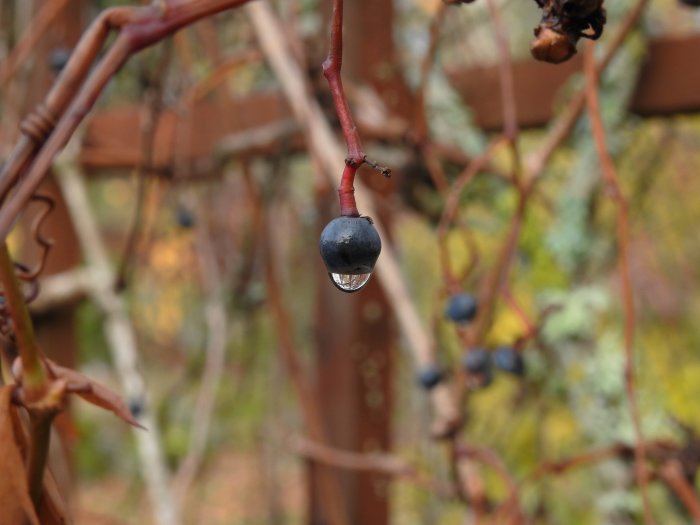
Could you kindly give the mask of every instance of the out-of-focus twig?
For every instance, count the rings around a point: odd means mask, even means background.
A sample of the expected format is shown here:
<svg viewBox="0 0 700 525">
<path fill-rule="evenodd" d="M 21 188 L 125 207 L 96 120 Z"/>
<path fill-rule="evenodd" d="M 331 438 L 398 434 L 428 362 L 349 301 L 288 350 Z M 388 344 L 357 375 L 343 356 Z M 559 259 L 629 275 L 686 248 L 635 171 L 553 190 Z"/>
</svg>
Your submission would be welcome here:
<svg viewBox="0 0 700 525">
<path fill-rule="evenodd" d="M 202 284 L 206 294 L 204 310 L 207 329 L 206 359 L 193 414 L 188 451 L 173 480 L 173 492 L 176 500 L 182 506 L 202 460 L 206 447 L 217 392 L 223 375 L 228 331 L 226 310 L 224 296 L 225 287 L 216 257 L 213 242 L 206 220 L 201 219 L 197 221 L 196 242 L 196 252 Z"/>
<path fill-rule="evenodd" d="M 138 354 L 135 334 L 123 299 L 113 289 L 114 275 L 105 246 L 98 229 L 96 219 L 90 205 L 84 181 L 74 162 L 67 154 L 55 164 L 58 180 L 76 231 L 91 279 L 90 295 L 103 313 L 106 336 L 117 372 L 127 399 L 139 404 L 141 409 L 136 419 L 149 430 L 145 431 L 135 429 L 134 434 L 141 462 L 141 469 L 150 497 L 156 521 L 160 525 L 176 525 L 180 523 L 177 506 L 170 489 L 168 469 L 165 464 L 163 450 L 156 421 L 148 407 L 146 387 L 143 377 L 138 369 Z"/>
<path fill-rule="evenodd" d="M 245 8 L 253 24 L 254 30 L 265 54 L 282 86 L 293 112 L 304 128 L 309 145 L 322 166 L 324 173 L 332 184 L 336 183 L 338 167 L 344 165 L 345 155 L 318 103 L 312 99 L 303 73 L 293 57 L 285 40 L 282 25 L 268 3 L 252 3 Z M 388 297 L 406 340 L 410 346 L 416 366 L 427 366 L 433 364 L 435 359 L 435 344 L 425 327 L 408 292 L 396 255 L 391 245 L 385 241 L 376 269 L 378 279 Z M 437 435 L 446 436 L 454 432 L 460 423 L 459 411 L 451 391 L 447 385 L 441 384 L 434 388 L 431 393 L 435 414 L 433 432 Z M 375 226 L 383 240 L 389 238 L 383 224 L 378 216 L 372 193 L 359 181 L 355 181 L 355 194 L 363 204 L 363 212 L 373 217 Z"/>
<path fill-rule="evenodd" d="M 283 299 L 277 264 L 278 257 L 275 253 L 270 226 L 265 212 L 261 210 L 261 203 L 259 199 L 256 207 L 261 213 L 259 217 L 263 222 L 265 244 L 265 263 L 268 300 L 276 327 L 275 331 L 278 341 L 280 355 L 298 397 L 307 430 L 314 441 L 325 444 L 328 440 L 319 402 L 309 387 L 306 379 L 293 336 L 293 325 Z M 331 525 L 349 525 L 349 519 L 345 511 L 342 488 L 336 473 L 326 470 L 321 473 L 320 491 L 323 495 L 323 508 Z M 257 194 L 250 178 L 247 178 L 250 194 L 256 196 Z"/>
<path fill-rule="evenodd" d="M 360 453 L 341 450 L 300 437 L 290 439 L 290 446 L 297 453 L 311 460 L 342 469 L 378 473 L 394 478 L 405 480 L 444 497 L 453 498 L 455 494 L 452 487 L 423 475 L 414 467 L 398 457 L 390 454 L 380 453 Z"/>
<path fill-rule="evenodd" d="M 533 186 L 542 175 L 545 168 L 555 151 L 566 139 L 570 134 L 585 106 L 585 89 L 582 89 L 571 98 L 563 111 L 551 127 L 549 132 L 540 148 L 525 159 L 525 170 L 527 177 L 525 184 Z M 638 22 L 649 0 L 637 0 L 620 24 L 607 45 L 603 56 L 596 65 L 596 74 L 600 75 L 608 66 L 628 35 Z"/>
<path fill-rule="evenodd" d="M 700 501 L 694 487 L 688 481 L 685 477 L 681 463 L 677 459 L 672 459 L 663 464 L 658 470 L 658 476 L 676 495 L 686 508 L 692 518 L 695 525 L 700 525 Z"/>
<path fill-rule="evenodd" d="M 627 201 L 620 186 L 613 160 L 607 148 L 606 134 L 601 115 L 598 92 L 598 74 L 595 67 L 594 57 L 595 43 L 588 42 L 584 54 L 585 86 L 588 111 L 595 146 L 600 160 L 602 176 L 605 184 L 605 191 L 616 206 L 616 221 L 618 248 L 618 263 L 621 282 L 621 292 L 624 315 L 624 348 L 625 356 L 624 379 L 630 415 L 635 435 L 635 474 L 642 498 L 646 523 L 651 525 L 655 522 L 648 493 L 647 464 L 646 449 L 637 397 L 634 361 L 635 317 L 634 294 L 630 271 L 630 237 Z"/>
<path fill-rule="evenodd" d="M 21 64 L 25 62 L 31 52 L 53 22 L 67 5 L 68 0 L 46 0 L 38 12 L 24 31 L 19 41 L 5 59 L 0 64 L 0 88 L 4 87 L 8 80 L 12 78 Z"/>
</svg>

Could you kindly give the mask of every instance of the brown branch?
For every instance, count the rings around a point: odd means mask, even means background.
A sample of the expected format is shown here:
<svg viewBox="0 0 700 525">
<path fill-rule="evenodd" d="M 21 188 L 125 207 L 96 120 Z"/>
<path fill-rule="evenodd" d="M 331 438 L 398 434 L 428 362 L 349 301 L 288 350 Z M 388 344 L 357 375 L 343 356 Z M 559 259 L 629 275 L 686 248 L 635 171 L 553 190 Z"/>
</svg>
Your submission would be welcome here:
<svg viewBox="0 0 700 525">
<path fill-rule="evenodd" d="M 92 26 L 94 30 L 84 37 L 78 47 L 80 52 L 74 54 L 67 66 L 66 73 L 60 76 L 45 103 L 33 117 L 40 119 L 38 123 L 30 120 L 29 124 L 35 124 L 31 139 L 24 137 L 17 146 L 9 164 L 0 177 L 0 199 L 5 197 L 8 191 L 23 172 L 27 171 L 16 191 L 0 210 L 0 237 L 5 238 L 19 213 L 45 176 L 52 161 L 90 110 L 108 82 L 131 56 L 141 50 L 156 43 L 181 28 L 207 16 L 242 5 L 250 0 L 169 0 L 164 9 L 154 6 L 108 11 L 100 23 Z M 120 28 L 119 34 L 112 46 L 73 99 L 76 89 L 75 81 L 80 82 L 90 67 L 109 30 L 115 27 Z M 31 166 L 29 162 L 46 136 L 48 137 Z M 56 117 L 60 117 L 54 129 L 52 124 Z"/>
<path fill-rule="evenodd" d="M 633 453 L 633 448 L 626 444 L 616 444 L 606 448 L 598 449 L 581 454 L 562 460 L 544 463 L 538 466 L 538 468 L 526 477 L 536 479 L 549 475 L 555 475 L 567 473 L 568 471 L 587 466 L 609 459 L 631 456 Z"/>
<path fill-rule="evenodd" d="M 307 383 L 293 336 L 292 322 L 282 296 L 282 291 L 278 276 L 277 260 L 271 240 L 273 236 L 265 214 L 262 210 L 262 203 L 250 176 L 246 176 L 246 180 L 251 198 L 263 224 L 266 280 L 268 293 L 268 301 L 276 327 L 280 356 L 298 397 L 307 430 L 314 441 L 325 444 L 328 440 L 322 416 L 322 412 L 317 400 Z M 344 509 L 344 501 L 339 480 L 333 471 L 321 472 L 321 488 L 325 510 L 330 523 L 334 525 L 350 525 Z"/>
<path fill-rule="evenodd" d="M 437 234 L 440 251 L 440 257 L 443 274 L 447 282 L 448 288 L 452 287 L 454 278 L 449 261 L 449 253 L 447 243 L 447 236 L 450 227 L 459 213 L 459 202 L 461 194 L 466 186 L 487 166 L 497 149 L 504 144 L 506 139 L 500 136 L 491 142 L 483 152 L 469 163 L 453 184 L 447 196 L 446 200 L 437 230 Z"/>
<path fill-rule="evenodd" d="M 415 142 L 419 145 L 424 143 L 428 135 L 428 126 L 426 110 L 426 102 L 428 86 L 431 72 L 436 58 L 441 32 L 441 27 L 446 15 L 447 9 L 443 3 L 438 8 L 431 21 L 429 31 L 429 41 L 428 48 L 421 63 L 419 88 L 418 86 L 415 98 L 415 110 L 413 130 L 411 131 Z"/>
<path fill-rule="evenodd" d="M 85 79 L 111 29 L 117 28 L 129 22 L 134 14 L 132 8 L 111 8 L 101 13 L 84 34 L 72 53 L 68 62 L 61 72 L 42 105 L 24 121 L 21 127 L 23 134 L 0 172 L 0 201 L 4 200 L 11 188 L 28 167 L 33 157 L 53 129 L 56 119 L 64 113 Z"/>
<path fill-rule="evenodd" d="M 648 493 L 648 482 L 646 468 L 646 450 L 636 392 L 636 380 L 634 364 L 635 311 L 634 304 L 634 294 L 631 279 L 629 249 L 630 238 L 629 231 L 628 206 L 618 181 L 616 170 L 611 156 L 607 148 L 605 131 L 601 116 L 598 94 L 598 75 L 595 68 L 594 57 L 595 44 L 589 41 L 584 54 L 584 66 L 586 82 L 586 98 L 593 137 L 600 161 L 602 175 L 606 185 L 607 192 L 617 209 L 617 218 L 616 222 L 619 254 L 619 270 L 622 282 L 621 292 L 624 311 L 624 344 L 625 358 L 624 379 L 629 408 L 635 435 L 635 474 L 642 498 L 646 523 L 653 524 L 654 520 Z"/>
<path fill-rule="evenodd" d="M 365 160 L 364 150 L 356 126 L 354 122 L 345 96 L 341 77 L 343 46 L 343 0 L 334 0 L 331 24 L 331 41 L 329 53 L 323 64 L 323 72 L 329 86 L 348 150 L 347 163 L 357 168 L 363 164 Z"/>
<path fill-rule="evenodd" d="M 581 89 L 569 101 L 561 115 L 555 122 L 540 148 L 526 160 L 526 172 L 528 176 L 526 185 L 531 186 L 536 184 L 556 149 L 568 138 L 585 106 L 585 89 Z M 608 66 L 628 35 L 637 23 L 649 1 L 650 0 L 637 0 L 617 29 L 606 48 L 603 56 L 596 66 L 596 74 L 601 74 Z"/>
<path fill-rule="evenodd" d="M 47 30 L 65 7 L 69 0 L 48 0 L 43 4 L 38 12 L 25 29 L 19 41 L 5 59 L 0 64 L 0 88 L 3 88 L 6 83 L 13 77 L 20 65 L 24 63 L 42 36 L 46 34 Z"/>
<path fill-rule="evenodd" d="M 501 93 L 501 101 L 503 114 L 504 126 L 503 134 L 511 143 L 515 143 L 518 133 L 518 123 L 512 62 L 509 50 L 509 46 L 508 33 L 501 16 L 499 8 L 495 0 L 487 0 L 487 4 L 490 14 L 494 31 L 499 57 L 499 81 Z"/>
<path fill-rule="evenodd" d="M 360 453 L 336 449 L 301 437 L 296 437 L 290 440 L 290 446 L 297 453 L 311 460 L 341 469 L 382 474 L 390 477 L 407 481 L 446 498 L 455 498 L 454 490 L 450 486 L 426 476 L 417 471 L 416 468 L 394 455 L 382 453 Z"/>
<path fill-rule="evenodd" d="M 700 525 L 700 501 L 694 487 L 689 483 L 684 474 L 682 464 L 676 459 L 672 459 L 663 464 L 658 470 L 658 476 L 676 495 L 683 504 L 691 516 L 695 525 Z"/>
<path fill-rule="evenodd" d="M 455 453 L 457 458 L 462 459 L 468 458 L 490 467 L 499 477 L 505 485 L 508 495 L 508 499 L 503 503 L 502 512 L 510 519 L 505 523 L 512 523 L 516 524 L 523 523 L 525 516 L 520 504 L 521 497 L 518 485 L 499 456 L 492 450 L 482 447 L 477 447 L 458 442 L 455 446 Z"/>
<path fill-rule="evenodd" d="M 134 213 L 120 261 L 117 266 L 115 286 L 115 290 L 122 291 L 127 287 L 131 274 L 131 268 L 135 254 L 138 241 L 144 234 L 142 226 L 147 189 L 146 174 L 153 164 L 155 148 L 155 139 L 159 121 L 163 108 L 163 91 L 164 87 L 162 79 L 165 78 L 171 58 L 171 47 L 166 45 L 163 53 L 159 58 L 155 71 L 149 75 L 149 86 L 144 94 L 142 130 L 141 137 L 141 153 L 135 175 L 137 187 L 134 208 Z"/>
<path fill-rule="evenodd" d="M 304 74 L 289 49 L 281 23 L 267 3 L 252 3 L 247 8 L 257 36 L 264 52 L 280 82 L 292 110 L 304 129 L 309 148 L 323 169 L 323 173 L 331 182 L 335 181 L 337 166 L 343 162 L 344 154 L 317 102 L 309 96 L 310 91 Z M 382 248 L 382 254 L 376 269 L 378 279 L 388 297 L 413 356 L 417 369 L 435 364 L 435 342 L 424 327 L 402 276 L 402 271 L 392 245 L 385 242 Z M 448 384 L 440 384 L 431 390 L 430 394 L 435 414 L 435 419 L 431 430 L 436 437 L 444 438 L 453 434 L 462 423 L 454 394 Z M 387 239 L 382 222 L 375 212 L 376 206 L 372 195 L 359 180 L 355 187 L 357 195 L 361 195 L 365 212 L 374 217 L 374 224 L 383 239 Z"/>
</svg>

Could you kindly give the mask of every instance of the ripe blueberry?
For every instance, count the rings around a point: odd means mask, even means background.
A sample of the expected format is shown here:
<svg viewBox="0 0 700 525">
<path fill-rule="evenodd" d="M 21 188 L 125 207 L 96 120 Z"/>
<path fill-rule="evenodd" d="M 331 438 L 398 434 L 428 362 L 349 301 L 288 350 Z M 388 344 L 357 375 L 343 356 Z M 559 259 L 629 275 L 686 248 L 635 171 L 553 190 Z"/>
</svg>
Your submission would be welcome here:
<svg viewBox="0 0 700 525">
<path fill-rule="evenodd" d="M 445 373 L 443 369 L 436 365 L 428 365 L 418 370 L 416 377 L 417 383 L 426 390 L 431 390 L 445 379 Z"/>
<path fill-rule="evenodd" d="M 503 346 L 496 349 L 494 353 L 494 362 L 496 367 L 504 371 L 520 377 L 524 375 L 525 369 L 524 362 L 521 353 L 517 351 L 512 347 L 508 346 Z"/>
<path fill-rule="evenodd" d="M 482 348 L 474 348 L 466 351 L 462 361 L 464 368 L 471 374 L 480 374 L 488 372 L 491 370 L 491 361 L 489 352 Z"/>
<path fill-rule="evenodd" d="M 320 237 L 320 253 L 333 284 L 342 291 L 350 293 L 359 290 L 368 282 L 381 249 L 381 240 L 370 219 L 363 217 L 338 217 L 330 222 L 324 229 Z"/>
<path fill-rule="evenodd" d="M 71 54 L 71 50 L 66 48 L 59 47 L 52 51 L 49 57 L 49 63 L 52 71 L 57 74 L 63 69 L 68 62 L 70 58 Z"/>
<path fill-rule="evenodd" d="M 195 219 L 193 213 L 189 209 L 184 206 L 178 206 L 176 213 L 176 222 L 178 226 L 184 229 L 188 229 L 192 228 L 195 224 Z"/>
<path fill-rule="evenodd" d="M 460 293 L 452 296 L 449 301 L 445 310 L 445 317 L 455 322 L 465 323 L 473 320 L 476 315 L 478 307 L 478 300 L 472 295 L 464 293 Z"/>
<path fill-rule="evenodd" d="M 139 399 L 131 399 L 128 404 L 129 410 L 134 418 L 139 418 L 143 414 L 144 410 L 144 402 Z"/>
<path fill-rule="evenodd" d="M 467 350 L 462 361 L 463 366 L 467 373 L 467 384 L 471 389 L 483 388 L 489 385 L 493 381 L 493 376 L 491 358 L 489 352 L 482 348 L 475 348 Z"/>
</svg>

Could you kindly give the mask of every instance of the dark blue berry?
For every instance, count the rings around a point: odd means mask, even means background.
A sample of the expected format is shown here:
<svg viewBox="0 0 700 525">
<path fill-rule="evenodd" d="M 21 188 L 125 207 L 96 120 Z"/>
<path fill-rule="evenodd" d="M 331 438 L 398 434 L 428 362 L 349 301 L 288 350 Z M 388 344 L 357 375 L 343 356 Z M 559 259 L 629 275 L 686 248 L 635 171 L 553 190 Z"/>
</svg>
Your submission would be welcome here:
<svg viewBox="0 0 700 525">
<path fill-rule="evenodd" d="M 324 229 L 320 237 L 320 253 L 332 281 L 336 287 L 345 292 L 354 292 L 363 287 L 368 281 L 381 250 L 381 240 L 375 228 L 370 220 L 364 217 L 339 217 L 330 222 Z"/>
<path fill-rule="evenodd" d="M 138 419 L 144 411 L 144 402 L 140 399 L 131 399 L 128 404 L 129 409 L 133 417 Z"/>
<path fill-rule="evenodd" d="M 49 63 L 52 71 L 57 74 L 65 67 L 69 60 L 71 55 L 71 50 L 66 48 L 55 48 L 51 53 L 49 57 Z"/>
<path fill-rule="evenodd" d="M 517 376 L 523 376 L 525 371 L 524 361 L 520 352 L 509 346 L 503 346 L 496 349 L 494 353 L 494 360 L 495 366 L 499 369 Z"/>
<path fill-rule="evenodd" d="M 489 352 L 482 348 L 474 348 L 466 351 L 462 361 L 465 370 L 471 374 L 483 374 L 491 371 L 491 360 Z"/>
<path fill-rule="evenodd" d="M 474 319 L 476 315 L 478 307 L 478 301 L 473 295 L 465 293 L 452 295 L 445 309 L 445 317 L 455 322 L 464 323 L 468 322 Z"/>
<path fill-rule="evenodd" d="M 443 369 L 436 365 L 429 365 L 417 371 L 416 379 L 419 385 L 425 389 L 430 390 L 444 380 L 445 374 Z"/>
<path fill-rule="evenodd" d="M 176 213 L 176 221 L 179 227 L 185 229 L 189 229 L 195 226 L 195 220 L 194 216 L 191 211 L 187 208 L 183 206 L 178 206 Z"/>
</svg>

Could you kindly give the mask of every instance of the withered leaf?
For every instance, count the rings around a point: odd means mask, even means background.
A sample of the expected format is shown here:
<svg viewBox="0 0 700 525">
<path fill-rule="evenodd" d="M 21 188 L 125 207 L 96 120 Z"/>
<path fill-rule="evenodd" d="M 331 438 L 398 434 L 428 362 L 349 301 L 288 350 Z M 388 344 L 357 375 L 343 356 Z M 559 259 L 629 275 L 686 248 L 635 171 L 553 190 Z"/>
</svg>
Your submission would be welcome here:
<svg viewBox="0 0 700 525">
<path fill-rule="evenodd" d="M 126 404 L 119 395 L 113 392 L 106 387 L 92 380 L 78 371 L 63 367 L 46 358 L 45 361 L 50 374 L 55 379 L 63 379 L 68 381 L 67 391 L 75 393 L 88 402 L 101 408 L 108 410 L 112 412 L 124 421 L 138 428 L 145 429 L 134 417 Z"/>
<path fill-rule="evenodd" d="M 9 525 L 23 525 L 27 523 L 34 525 L 39 525 L 39 521 L 29 495 L 26 472 L 15 434 L 15 428 L 13 424 L 11 411 L 14 410 L 11 399 L 13 386 L 5 386 L 0 389 L 0 511 L 2 515 L 2 523 Z"/>
</svg>

